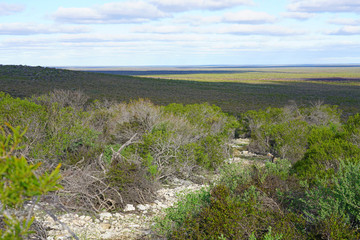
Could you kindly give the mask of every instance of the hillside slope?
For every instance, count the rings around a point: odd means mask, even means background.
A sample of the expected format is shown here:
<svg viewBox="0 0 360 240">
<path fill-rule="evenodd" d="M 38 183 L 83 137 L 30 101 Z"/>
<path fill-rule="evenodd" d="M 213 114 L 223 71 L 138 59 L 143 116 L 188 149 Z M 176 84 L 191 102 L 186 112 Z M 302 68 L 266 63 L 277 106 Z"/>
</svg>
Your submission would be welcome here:
<svg viewBox="0 0 360 240">
<path fill-rule="evenodd" d="M 290 101 L 295 101 L 299 104 L 307 104 L 320 100 L 325 103 L 338 105 L 346 112 L 355 112 L 360 110 L 360 86 L 341 84 L 336 85 L 308 82 L 293 82 L 261 83 L 256 84 L 246 83 L 212 82 L 203 82 L 146 78 L 67 70 L 51 68 L 7 65 L 0 65 L 0 90 L 16 97 L 28 97 L 35 94 L 43 94 L 55 89 L 81 90 L 94 99 L 106 98 L 110 100 L 125 101 L 141 98 L 148 98 L 154 103 L 163 105 L 175 102 L 184 104 L 207 102 L 220 106 L 224 111 L 237 114 L 247 110 L 263 108 L 269 106 L 280 107 L 286 105 Z"/>
</svg>

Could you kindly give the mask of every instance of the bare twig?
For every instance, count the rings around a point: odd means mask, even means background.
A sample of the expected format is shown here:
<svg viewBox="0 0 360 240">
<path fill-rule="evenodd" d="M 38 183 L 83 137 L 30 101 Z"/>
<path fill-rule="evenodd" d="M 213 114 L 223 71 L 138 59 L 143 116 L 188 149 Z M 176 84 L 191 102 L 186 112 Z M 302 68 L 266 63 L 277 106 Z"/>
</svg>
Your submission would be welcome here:
<svg viewBox="0 0 360 240">
<path fill-rule="evenodd" d="M 111 149 L 113 152 L 113 156 L 110 163 L 111 164 L 115 156 L 121 156 L 121 151 L 126 147 L 136 142 L 137 141 L 133 141 L 134 139 L 137 135 L 137 133 L 135 133 L 132 137 L 119 148 L 118 151 L 115 151 L 112 147 Z"/>
</svg>

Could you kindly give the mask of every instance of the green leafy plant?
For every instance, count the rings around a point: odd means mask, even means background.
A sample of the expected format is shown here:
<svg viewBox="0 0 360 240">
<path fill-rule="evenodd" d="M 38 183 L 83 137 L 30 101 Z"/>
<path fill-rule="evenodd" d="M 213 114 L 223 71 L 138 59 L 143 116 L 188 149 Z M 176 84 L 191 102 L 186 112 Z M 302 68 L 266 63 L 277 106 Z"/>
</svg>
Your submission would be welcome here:
<svg viewBox="0 0 360 240">
<path fill-rule="evenodd" d="M 39 197 L 51 191 L 57 190 L 61 186 L 57 183 L 60 178 L 60 164 L 50 173 L 45 173 L 39 176 L 35 175 L 34 171 L 40 166 L 40 163 L 34 164 L 29 164 L 23 156 L 17 156 L 16 151 L 20 148 L 19 145 L 22 141 L 25 132 L 20 132 L 20 127 L 14 128 L 6 124 L 0 127 L 1 134 L 0 137 L 0 188 L 1 215 L 4 217 L 5 229 L 0 229 L 0 233 L 1 239 L 22 239 L 32 232 L 29 231 L 31 225 L 34 220 L 32 209 L 25 209 L 24 205 L 26 201 L 32 200 L 35 201 L 39 200 Z"/>
<path fill-rule="evenodd" d="M 314 187 L 310 188 L 306 193 L 306 198 L 302 199 L 304 203 L 304 212 L 311 221 L 315 222 L 323 221 L 333 215 L 344 218 L 340 220 L 352 226 L 360 227 L 360 177 L 359 173 L 360 169 L 360 165 L 359 161 L 340 161 L 339 169 L 327 182 L 323 179 L 318 179 Z"/>
</svg>

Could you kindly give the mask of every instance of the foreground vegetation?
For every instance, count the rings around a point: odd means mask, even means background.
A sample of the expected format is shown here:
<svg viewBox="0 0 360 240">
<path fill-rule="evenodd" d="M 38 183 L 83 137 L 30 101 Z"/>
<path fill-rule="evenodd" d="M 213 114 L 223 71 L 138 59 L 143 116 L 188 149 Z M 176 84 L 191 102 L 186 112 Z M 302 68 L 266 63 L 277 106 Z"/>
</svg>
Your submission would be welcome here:
<svg viewBox="0 0 360 240">
<path fill-rule="evenodd" d="M 360 174 L 360 114 L 351 117 L 344 123 L 340 123 L 340 112 L 336 107 L 318 104 L 309 108 L 298 108 L 294 105 L 283 108 L 269 108 L 265 110 L 247 112 L 242 120 L 242 130 L 244 135 L 251 136 L 250 149 L 257 152 L 269 152 L 278 158 L 273 162 L 268 162 L 264 165 L 245 166 L 240 163 L 222 167 L 221 179 L 208 190 L 188 195 L 174 207 L 169 209 L 164 217 L 159 219 L 155 228 L 159 235 L 172 239 L 360 239 Z"/>
<path fill-rule="evenodd" d="M 9 123 L 13 126 L 20 126 L 21 131 L 28 129 L 24 135 L 23 147 L 16 152 L 23 156 L 29 161 L 35 164 L 42 162 L 42 171 L 52 169 L 61 162 L 64 179 L 60 182 L 64 189 L 58 191 L 56 197 L 68 208 L 89 211 L 96 211 L 120 209 L 127 203 L 143 203 L 152 199 L 159 184 L 174 176 L 200 182 L 202 171 L 210 171 L 216 169 L 231 154 L 228 144 L 239 124 L 235 118 L 222 112 L 220 108 L 206 104 L 187 105 L 171 104 L 165 107 L 157 106 L 146 100 L 133 101 L 129 103 L 112 103 L 96 101 L 89 103 L 87 97 L 80 92 L 58 90 L 45 95 L 24 99 L 14 98 L 4 93 L 0 94 L 0 124 Z"/>
</svg>

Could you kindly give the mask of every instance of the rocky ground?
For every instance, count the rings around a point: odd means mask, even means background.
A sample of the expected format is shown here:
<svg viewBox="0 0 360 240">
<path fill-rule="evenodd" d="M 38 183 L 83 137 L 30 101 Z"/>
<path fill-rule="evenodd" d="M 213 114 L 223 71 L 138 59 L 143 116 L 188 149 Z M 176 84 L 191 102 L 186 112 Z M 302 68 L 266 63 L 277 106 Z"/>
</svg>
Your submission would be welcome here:
<svg viewBox="0 0 360 240">
<path fill-rule="evenodd" d="M 37 215 L 37 221 L 41 222 L 46 230 L 49 240 L 71 239 L 71 230 L 80 239 L 109 239 L 113 240 L 130 239 L 146 239 L 151 233 L 151 228 L 154 218 L 163 214 L 165 209 L 171 206 L 178 200 L 181 195 L 198 190 L 207 186 L 197 184 L 192 182 L 179 179 L 174 179 L 170 184 L 157 191 L 157 199 L 153 203 L 134 205 L 128 204 L 123 212 L 113 213 L 107 212 L 103 212 L 96 216 L 91 216 L 72 213 L 57 215 L 59 221 L 55 221 L 51 216 L 43 214 L 39 211 Z M 231 145 L 235 156 L 227 161 L 230 164 L 236 162 L 241 162 L 246 165 L 253 164 L 254 160 L 265 160 L 266 157 L 256 155 L 245 150 L 249 142 L 249 139 L 236 139 Z"/>
</svg>

